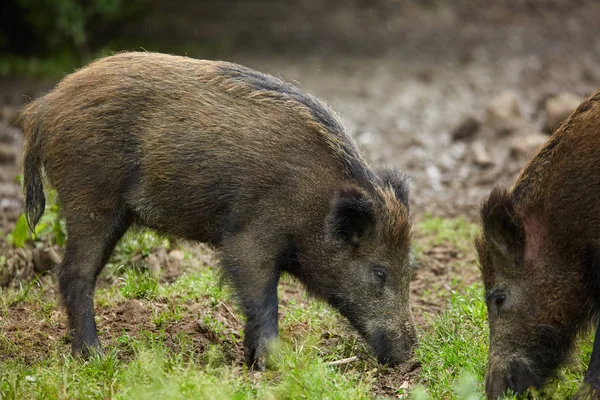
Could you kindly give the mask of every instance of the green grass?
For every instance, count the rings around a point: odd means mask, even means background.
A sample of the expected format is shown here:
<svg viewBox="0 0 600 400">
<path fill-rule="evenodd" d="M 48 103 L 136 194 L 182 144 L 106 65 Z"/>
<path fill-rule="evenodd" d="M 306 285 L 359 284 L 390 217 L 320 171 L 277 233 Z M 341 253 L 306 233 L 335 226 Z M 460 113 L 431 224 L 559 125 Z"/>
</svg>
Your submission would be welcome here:
<svg viewBox="0 0 600 400">
<path fill-rule="evenodd" d="M 146 299 L 150 300 L 155 298 L 159 291 L 159 285 L 158 281 L 147 273 L 145 273 L 137 269 L 128 269 L 121 289 L 121 293 L 125 298 L 132 299 Z"/>
<path fill-rule="evenodd" d="M 124 333 L 113 342 L 105 355 L 83 363 L 61 352 L 58 346 L 42 360 L 32 364 L 18 358 L 0 362 L 0 399 L 16 399 L 43 398 L 47 399 L 86 398 L 144 399 L 152 397 L 173 399 L 202 398 L 276 398 L 280 399 L 305 398 L 368 398 L 372 378 L 357 372 L 343 374 L 336 368 L 325 365 L 327 360 L 337 355 L 323 356 L 318 344 L 321 330 L 336 330 L 336 314 L 320 302 L 301 302 L 290 304 L 281 324 L 282 332 L 291 332 L 299 325 L 307 324 L 304 335 L 284 340 L 274 350 L 271 359 L 272 370 L 259 376 L 228 360 L 226 344 L 214 344 L 199 355 L 189 336 L 183 335 L 176 351 L 167 345 L 166 336 L 143 331 L 135 337 Z M 226 287 L 219 287 L 215 271 L 208 269 L 196 274 L 185 275 L 173 285 L 159 285 L 152 290 L 153 298 L 167 301 L 167 306 L 152 319 L 159 328 L 182 319 L 186 307 L 200 303 L 208 312 L 228 302 L 236 318 L 243 319 L 232 304 L 231 293 Z M 148 282 L 141 272 L 128 273 L 125 281 L 117 283 L 118 293 L 111 288 L 97 290 L 97 299 L 106 306 L 120 302 L 130 294 L 147 301 Z M 224 324 L 207 314 L 195 316 L 218 336 L 221 343 L 241 343 L 241 338 L 225 337 L 226 331 Z M 12 305 L 15 299 L 32 305 L 41 303 L 40 287 L 33 285 L 31 289 L 23 289 L 10 296 Z M 6 316 L 9 303 L 0 308 L 0 315 Z M 188 309 L 187 318 L 193 318 Z"/>
<path fill-rule="evenodd" d="M 448 309 L 440 315 L 433 317 L 431 321 L 431 329 L 423 334 L 420 345 L 416 352 L 416 356 L 422 363 L 420 378 L 419 398 L 438 399 L 455 398 L 459 399 L 484 398 L 483 384 L 487 354 L 488 329 L 486 318 L 486 307 L 482 297 L 482 285 L 476 284 L 465 289 L 464 293 L 453 293 Z M 558 378 L 552 382 L 539 393 L 529 393 L 534 398 L 545 399 L 549 398 L 558 399 L 571 398 L 575 393 L 585 373 L 592 349 L 592 339 L 585 333 L 578 341 L 577 350 L 573 356 L 573 362 L 560 370 Z M 517 397 L 507 396 L 508 399 Z"/>
<path fill-rule="evenodd" d="M 127 399 L 139 399 L 158 398 L 172 399 L 281 398 L 325 398 L 336 399 L 368 397 L 368 386 L 356 376 L 345 376 L 337 373 L 305 349 L 287 348 L 279 350 L 273 358 L 278 372 L 263 383 L 250 376 L 246 371 L 234 366 L 222 364 L 220 349 L 214 348 L 207 351 L 213 360 L 203 364 L 192 359 L 183 351 L 174 355 L 159 341 L 147 338 L 136 341 L 134 348 L 135 354 L 132 359 L 125 361 L 120 357 L 120 348 L 113 349 L 102 357 L 97 357 L 85 363 L 55 354 L 47 361 L 34 366 L 27 366 L 17 363 L 3 364 L 7 372 L 0 381 L 2 399 L 44 398 L 49 399 L 72 398 L 100 399 L 104 398 Z"/>
<path fill-rule="evenodd" d="M 154 246 L 168 246 L 164 239 L 149 232 L 128 235 L 118 246 L 111 265 L 103 274 L 115 276 L 114 284 L 101 286 L 96 293 L 96 309 L 106 312 L 97 318 L 105 353 L 86 362 L 71 357 L 63 337 L 47 338 L 48 351 L 30 354 L 40 343 L 13 342 L 5 328 L 14 307 L 21 307 L 32 321 L 32 329 L 57 326 L 56 315 L 59 304 L 44 294 L 50 283 L 42 278 L 15 289 L 0 291 L 0 399 L 148 399 L 220 399 L 224 398 L 243 399 L 351 399 L 372 398 L 379 379 L 393 377 L 397 372 L 376 364 L 365 345 L 330 307 L 305 295 L 287 295 L 280 322 L 281 341 L 274 347 L 269 363 L 271 369 L 263 373 L 253 373 L 240 364 L 244 319 L 228 286 L 220 284 L 217 271 L 213 268 L 188 266 L 185 273 L 172 284 L 160 283 L 145 271 L 130 267 L 128 260 L 149 253 Z M 398 378 L 396 397 L 420 399 L 482 399 L 487 350 L 488 332 L 481 284 L 475 284 L 452 293 L 446 312 L 429 316 L 428 327 L 420 327 L 420 344 L 414 357 L 422 364 L 418 375 L 411 380 L 410 389 L 399 389 L 404 378 Z M 570 365 L 561 370 L 560 377 L 534 398 L 568 398 L 574 394 L 585 372 L 591 351 L 591 339 L 584 335 Z M 432 242 L 440 240 L 457 247 L 469 240 L 474 227 L 463 219 L 446 220 L 431 217 L 420 224 Z M 111 332 L 106 319 L 128 301 L 139 302 L 146 313 L 138 330 Z M 281 298 L 285 290 L 302 291 L 294 280 L 286 276 L 282 279 Z M 327 363 L 357 355 L 358 359 L 352 363 L 335 367 Z M 196 322 L 200 328 L 184 330 L 176 329 Z M 200 346 L 197 340 L 202 334 L 212 339 Z"/>
<path fill-rule="evenodd" d="M 32 364 L 18 358 L 0 362 L 0 399 L 15 399 L 44 398 L 50 399 L 87 398 L 143 399 L 151 397 L 162 398 L 264 398 L 282 399 L 303 398 L 371 398 L 371 390 L 376 378 L 373 373 L 379 368 L 372 360 L 360 360 L 359 365 L 344 369 L 328 366 L 326 362 L 351 356 L 361 344 L 338 329 L 339 320 L 336 313 L 320 302 L 303 301 L 289 303 L 281 323 L 282 340 L 279 348 L 275 348 L 270 364 L 273 369 L 259 376 L 228 360 L 228 345 L 241 343 L 241 339 L 221 337 L 223 344 L 214 344 L 199 355 L 193 347 L 190 337 L 183 337 L 176 352 L 167 345 L 165 336 L 142 331 L 135 338 L 124 333 L 113 342 L 105 355 L 86 362 L 76 360 L 56 348 L 45 358 Z M 482 300 L 480 285 L 475 285 L 460 293 L 453 293 L 447 312 L 431 318 L 431 329 L 422 332 L 416 357 L 422 364 L 417 387 L 411 396 L 416 399 L 470 399 L 483 398 L 482 382 L 485 369 L 487 342 L 486 310 Z M 214 272 L 209 270 L 201 274 L 185 276 L 173 285 L 159 287 L 156 296 L 168 300 L 160 318 L 153 317 L 158 328 L 181 320 L 190 301 L 204 301 L 206 306 L 218 307 L 222 302 L 231 303 L 231 293 L 214 285 Z M 585 369 L 591 351 L 590 338 L 585 338 L 572 366 L 562 369 L 562 379 L 555 382 L 546 390 L 545 395 L 563 399 L 574 393 Z M 25 293 L 24 289 L 10 298 L 31 303 L 42 303 L 36 285 Z M 340 335 L 341 341 L 332 348 L 323 348 L 320 335 L 325 331 Z M 206 314 L 202 321 L 218 335 L 224 335 L 225 327 Z M 140 289 L 131 289 L 137 294 L 147 284 L 136 280 L 121 285 L 140 285 Z M 116 295 L 109 288 L 98 291 L 98 298 Z M 40 306 L 40 313 L 51 311 L 57 305 L 53 303 L 45 309 Z M 119 295 L 124 297 L 121 286 Z"/>
<path fill-rule="evenodd" d="M 488 335 L 487 329 L 485 304 L 481 299 L 482 290 L 478 284 L 467 289 L 463 294 L 453 293 L 448 310 L 437 317 L 432 318 L 430 330 L 422 336 L 420 346 L 417 350 L 416 357 L 422 362 L 421 381 L 433 399 L 450 398 L 457 384 L 457 379 L 463 376 L 473 376 L 482 383 L 487 356 L 486 352 Z"/>
<path fill-rule="evenodd" d="M 463 250 L 472 247 L 472 241 L 479 228 L 477 225 L 470 222 L 465 218 L 461 216 L 456 218 L 449 218 L 435 217 L 428 214 L 418 225 L 418 232 L 423 236 L 427 237 L 428 244 L 433 245 L 438 245 L 446 243 L 451 245 L 460 250 Z"/>
</svg>

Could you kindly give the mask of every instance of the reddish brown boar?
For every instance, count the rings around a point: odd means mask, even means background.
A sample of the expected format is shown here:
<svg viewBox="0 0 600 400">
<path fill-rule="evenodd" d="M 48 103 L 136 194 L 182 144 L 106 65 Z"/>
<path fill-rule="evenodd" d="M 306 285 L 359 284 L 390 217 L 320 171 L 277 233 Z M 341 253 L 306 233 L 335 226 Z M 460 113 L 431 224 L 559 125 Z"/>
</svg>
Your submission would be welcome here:
<svg viewBox="0 0 600 400">
<path fill-rule="evenodd" d="M 485 385 L 488 398 L 494 399 L 509 389 L 520 394 L 530 387 L 541 388 L 567 358 L 577 334 L 591 324 L 597 325 L 600 305 L 600 91 L 583 101 L 579 107 L 556 128 L 552 136 L 527 165 L 510 191 L 498 188 L 494 189 L 481 208 L 483 232 L 476 242 L 485 288 L 490 334 L 488 366 Z M 581 393 L 600 388 L 600 335 L 597 331 L 590 363 Z"/>
<path fill-rule="evenodd" d="M 64 259 L 58 270 L 59 284 L 69 318 L 73 352 L 85 354 L 99 346 L 94 319 L 93 299 L 96 277 L 106 263 L 116 243 L 131 225 L 145 226 L 165 234 L 210 244 L 219 250 L 222 267 L 236 291 L 247 319 L 244 340 L 247 364 L 263 369 L 267 343 L 278 335 L 277 288 L 281 273 L 297 276 L 312 294 L 334 305 L 368 341 L 381 362 L 398 363 L 407 359 L 417 340 L 408 301 L 409 292 L 411 232 L 408 203 L 408 185 L 404 176 L 388 168 L 375 172 L 366 163 L 335 115 L 322 103 L 281 80 L 232 63 L 205 61 L 153 53 L 123 53 L 98 60 L 65 78 L 53 91 L 29 105 L 23 115 L 25 139 L 24 177 L 27 219 L 33 228 L 45 209 L 41 168 L 57 191 L 66 219 L 68 235 Z"/>
</svg>

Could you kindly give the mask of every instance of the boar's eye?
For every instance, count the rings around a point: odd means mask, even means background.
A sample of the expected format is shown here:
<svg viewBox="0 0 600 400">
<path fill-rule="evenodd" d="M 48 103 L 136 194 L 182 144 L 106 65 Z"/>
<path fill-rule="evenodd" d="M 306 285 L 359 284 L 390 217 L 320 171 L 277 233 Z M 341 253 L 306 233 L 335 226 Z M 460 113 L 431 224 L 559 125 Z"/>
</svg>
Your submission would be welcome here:
<svg viewBox="0 0 600 400">
<path fill-rule="evenodd" d="M 491 312 L 493 309 L 497 315 L 500 313 L 501 309 L 505 304 L 507 299 L 507 295 L 499 290 L 494 290 L 486 295 L 486 302 Z"/>
<path fill-rule="evenodd" d="M 377 266 L 373 268 L 373 272 L 377 280 L 381 283 L 385 283 L 387 274 L 386 268 L 381 266 Z"/>
<path fill-rule="evenodd" d="M 495 298 L 495 300 L 496 306 L 498 310 L 503 306 L 506 300 L 506 295 L 502 293 L 499 293 Z"/>
</svg>

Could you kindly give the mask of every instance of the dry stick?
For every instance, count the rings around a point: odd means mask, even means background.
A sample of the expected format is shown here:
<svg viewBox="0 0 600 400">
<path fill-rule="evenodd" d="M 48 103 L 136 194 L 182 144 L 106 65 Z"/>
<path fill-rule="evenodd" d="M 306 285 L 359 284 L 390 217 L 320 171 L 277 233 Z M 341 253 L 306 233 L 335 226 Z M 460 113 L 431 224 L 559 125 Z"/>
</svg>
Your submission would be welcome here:
<svg viewBox="0 0 600 400">
<path fill-rule="evenodd" d="M 239 323 L 239 321 L 238 319 L 232 311 L 224 302 L 220 302 L 224 307 L 234 319 L 235 321 Z"/>
<path fill-rule="evenodd" d="M 351 357 L 334 361 L 326 363 L 326 365 L 331 366 L 336 366 L 350 363 L 356 360 L 357 360 L 357 356 L 352 356 L 354 357 Z"/>
</svg>

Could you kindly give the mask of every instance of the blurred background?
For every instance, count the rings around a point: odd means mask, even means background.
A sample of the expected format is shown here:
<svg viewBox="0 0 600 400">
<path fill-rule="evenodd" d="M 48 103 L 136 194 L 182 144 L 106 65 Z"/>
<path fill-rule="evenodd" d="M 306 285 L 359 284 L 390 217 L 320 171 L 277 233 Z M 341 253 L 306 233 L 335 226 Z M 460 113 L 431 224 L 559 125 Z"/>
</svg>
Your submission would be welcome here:
<svg viewBox="0 0 600 400">
<path fill-rule="evenodd" d="M 463 216 L 475 222 L 479 203 L 494 184 L 509 184 L 558 122 L 582 100 L 600 86 L 600 2 L 593 0 L 305 0 L 301 1 L 259 0 L 186 1 L 172 0 L 2 0 L 0 14 L 0 231 L 10 232 L 22 210 L 22 197 L 17 177 L 21 137 L 16 115 L 24 103 L 50 89 L 61 77 L 97 57 L 123 50 L 154 51 L 232 61 L 281 77 L 326 101 L 338 112 L 370 162 L 393 164 L 413 176 L 413 209 L 417 219 L 427 215 L 447 217 Z"/>
<path fill-rule="evenodd" d="M 430 391 L 447 390 L 448 379 L 464 369 L 474 370 L 482 383 L 487 349 L 486 316 L 472 236 L 478 229 L 478 206 L 494 185 L 509 185 L 558 123 L 588 95 L 600 88 L 600 0 L 203 0 L 2 0 L 0 7 L 0 306 L 0 371 L 3 365 L 27 388 L 44 387 L 44 380 L 33 386 L 29 360 L 19 368 L 2 364 L 4 359 L 43 360 L 38 371 L 46 371 L 48 354 L 66 354 L 68 340 L 59 340 L 67 331 L 65 313 L 59 312 L 53 275 L 46 273 L 59 264 L 65 244 L 65 228 L 54 193 L 47 187 L 47 207 L 34 235 L 30 234 L 23 215 L 23 197 L 19 181 L 22 137 L 18 119 L 19 110 L 32 99 L 49 91 L 62 77 L 94 59 L 124 50 L 153 51 L 231 61 L 283 78 L 327 102 L 337 112 L 369 162 L 391 164 L 407 172 L 412 178 L 411 206 L 416 232 L 414 251 L 419 268 L 412 278 L 410 303 L 418 327 L 432 327 L 433 336 L 423 335 L 420 362 L 401 370 L 373 369 L 374 364 L 358 362 L 342 369 L 336 379 L 322 378 L 335 386 L 347 371 L 365 381 L 372 392 L 397 398 L 416 382 L 426 382 Z M 218 263 L 209 248 L 188 243 L 176 243 L 146 232 L 126 236 L 116 248 L 108 265 L 98 279 L 100 298 L 111 298 L 98 307 L 102 343 L 129 353 L 130 345 L 119 336 L 124 329 L 137 341 L 146 328 L 161 337 L 186 334 L 203 361 L 205 345 L 223 345 L 223 357 L 241 365 L 243 359 L 240 339 L 241 322 L 224 302 L 214 302 L 212 268 Z M 302 288 L 290 281 L 280 284 L 280 299 L 290 315 L 314 316 L 303 326 L 284 323 L 285 336 L 304 337 L 308 325 L 328 361 L 357 355 L 365 361 L 367 352 L 343 323 L 320 324 L 324 314 L 307 314 Z M 190 303 L 157 293 L 178 293 L 176 282 L 202 289 Z M 455 302 L 455 312 L 449 318 L 443 315 L 452 293 L 466 293 Z M 585 357 L 570 385 L 573 390 L 583 375 L 591 350 L 589 346 Z M 227 331 L 216 330 L 199 321 L 218 321 Z M 95 388 L 77 375 L 75 380 L 88 391 Z M 173 310 L 167 322 L 151 322 Z M 60 387 L 69 379 L 60 375 L 55 383 Z M 218 332 L 227 332 L 229 339 L 222 341 Z M 462 346 L 456 332 L 465 333 Z M 229 297 L 216 297 L 233 306 Z M 128 370 L 131 364 L 118 364 L 122 370 Z"/>
</svg>

